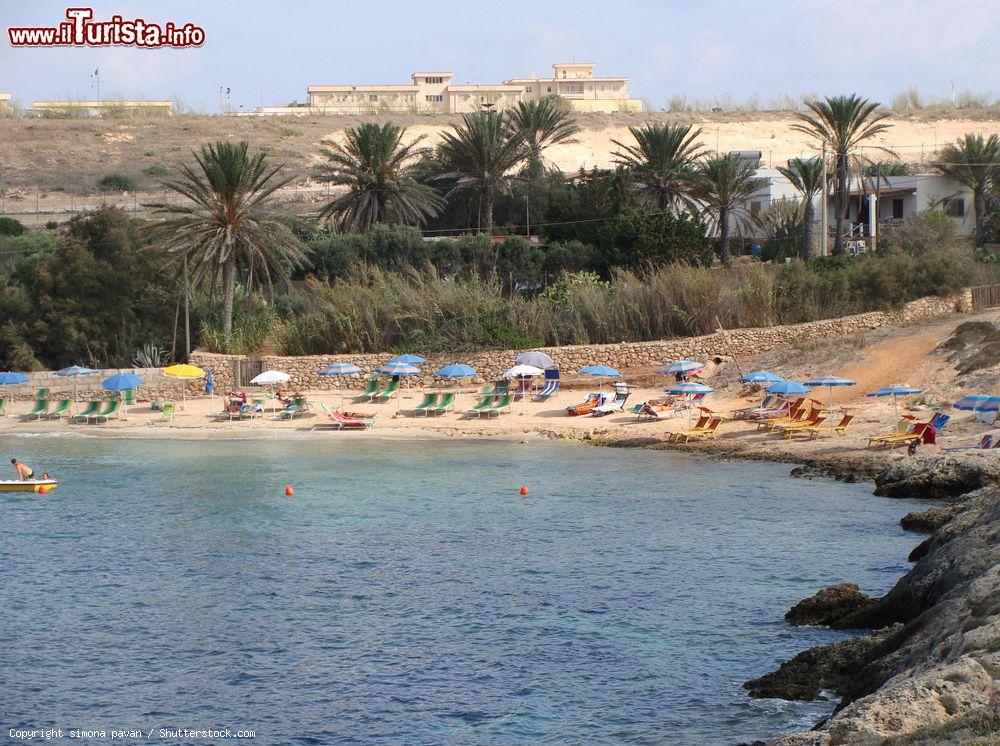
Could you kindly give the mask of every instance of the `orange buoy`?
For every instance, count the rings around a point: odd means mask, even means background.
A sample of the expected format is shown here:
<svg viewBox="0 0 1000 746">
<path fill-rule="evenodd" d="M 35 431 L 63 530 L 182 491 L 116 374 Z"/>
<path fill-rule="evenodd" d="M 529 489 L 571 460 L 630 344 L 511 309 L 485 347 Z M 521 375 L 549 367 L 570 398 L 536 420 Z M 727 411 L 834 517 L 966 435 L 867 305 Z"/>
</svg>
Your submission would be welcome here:
<svg viewBox="0 0 1000 746">
<path fill-rule="evenodd" d="M 520 490 L 520 494 L 523 496 L 527 496 L 529 494 L 529 490 L 527 486 L 521 486 Z"/>
<path fill-rule="evenodd" d="M 287 497 L 292 497 L 294 494 L 294 489 L 289 485 L 287 485 L 284 492 Z"/>
</svg>

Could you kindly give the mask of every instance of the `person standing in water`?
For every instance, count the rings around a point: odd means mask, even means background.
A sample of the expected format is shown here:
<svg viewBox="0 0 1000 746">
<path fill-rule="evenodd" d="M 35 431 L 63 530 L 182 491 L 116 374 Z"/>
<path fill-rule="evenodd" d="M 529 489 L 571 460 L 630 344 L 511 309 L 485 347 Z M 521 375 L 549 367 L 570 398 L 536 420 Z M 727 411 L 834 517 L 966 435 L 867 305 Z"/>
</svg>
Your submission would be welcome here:
<svg viewBox="0 0 1000 746">
<path fill-rule="evenodd" d="M 17 472 L 20 481 L 27 481 L 33 479 L 35 475 L 31 467 L 19 461 L 15 458 L 11 458 L 11 463 Z"/>
</svg>

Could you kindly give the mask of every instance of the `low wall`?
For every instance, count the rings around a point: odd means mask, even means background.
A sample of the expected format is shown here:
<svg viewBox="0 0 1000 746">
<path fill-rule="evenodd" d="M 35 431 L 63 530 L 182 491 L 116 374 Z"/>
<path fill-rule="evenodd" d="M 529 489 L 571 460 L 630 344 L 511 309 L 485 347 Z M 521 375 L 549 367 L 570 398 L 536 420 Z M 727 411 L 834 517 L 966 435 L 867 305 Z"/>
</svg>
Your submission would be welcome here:
<svg viewBox="0 0 1000 746">
<path fill-rule="evenodd" d="M 19 399 L 33 398 L 37 389 L 46 388 L 50 390 L 49 399 L 73 398 L 75 383 L 77 400 L 101 399 L 109 397 L 112 393 L 101 388 L 100 382 L 120 372 L 139 375 L 142 380 L 138 395 L 143 399 L 162 398 L 170 400 L 180 398 L 185 387 L 189 396 L 204 389 L 204 381 L 184 381 L 163 375 L 161 368 L 132 368 L 130 369 L 102 369 L 95 375 L 65 378 L 48 371 L 27 373 L 28 382 L 17 387 L 12 392 Z"/>
<path fill-rule="evenodd" d="M 698 337 L 683 337 L 656 341 L 542 348 L 564 373 L 574 373 L 588 364 L 601 363 L 623 370 L 655 368 L 666 362 L 682 359 L 706 361 L 714 357 L 746 356 L 803 341 L 827 338 L 959 312 L 969 312 L 972 308 L 969 290 L 955 296 L 922 298 L 893 311 L 868 313 L 785 326 L 735 329 Z M 353 362 L 367 372 L 377 369 L 394 355 L 390 353 L 305 356 L 296 357 L 266 356 L 261 357 L 264 369 L 282 370 L 292 376 L 288 387 L 306 390 L 333 389 L 337 380 L 316 375 L 319 369 L 332 363 Z M 477 368 L 480 381 L 493 381 L 513 365 L 516 350 L 430 356 L 426 365 L 421 366 L 428 374 L 414 379 L 425 385 L 434 381 L 433 372 L 447 363 L 462 362 Z M 242 356 L 215 354 L 195 351 L 189 361 L 214 374 L 217 392 L 225 392 L 233 387 L 234 362 L 246 359 Z"/>
</svg>

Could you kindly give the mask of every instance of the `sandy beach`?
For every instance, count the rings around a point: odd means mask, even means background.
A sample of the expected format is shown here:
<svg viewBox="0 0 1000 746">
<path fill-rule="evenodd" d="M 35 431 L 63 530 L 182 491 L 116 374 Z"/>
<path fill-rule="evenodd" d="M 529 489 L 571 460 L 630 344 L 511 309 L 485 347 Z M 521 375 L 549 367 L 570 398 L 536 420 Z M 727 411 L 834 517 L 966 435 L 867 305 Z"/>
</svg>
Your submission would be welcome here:
<svg viewBox="0 0 1000 746">
<path fill-rule="evenodd" d="M 935 349 L 964 321 L 1000 321 L 1000 312 L 957 315 L 918 325 L 883 328 L 865 335 L 830 339 L 808 347 L 788 348 L 704 369 L 702 381 L 718 390 L 704 404 L 724 418 L 716 438 L 675 445 L 667 442 L 670 434 L 690 428 L 694 414 L 684 413 L 657 421 L 640 421 L 626 410 L 603 417 L 567 416 L 566 407 L 583 401 L 588 391 L 598 389 L 594 382 L 570 375 L 557 395 L 545 402 L 514 402 L 511 412 L 489 418 L 469 417 L 463 411 L 476 402 L 481 384 L 443 389 L 459 392 L 458 409 L 435 417 L 413 413 L 424 389 L 405 387 L 400 396 L 378 404 L 354 401 L 361 388 L 344 388 L 342 401 L 338 391 L 300 391 L 310 402 L 309 411 L 292 419 L 282 419 L 270 408 L 259 418 L 234 421 L 217 418 L 225 398 L 202 396 L 188 399 L 167 422 L 142 399 L 121 419 L 113 418 L 105 424 L 72 424 L 61 421 L 25 421 L 17 414 L 28 410 L 30 402 L 18 401 L 13 414 L 0 420 L 0 434 L 47 435 L 69 433 L 95 437 L 218 439 L 322 438 L 334 443 L 342 439 L 487 438 L 526 441 L 542 438 L 568 439 L 597 445 L 684 449 L 734 457 L 796 462 L 867 465 L 872 469 L 907 456 L 903 448 L 873 450 L 867 447 L 870 436 L 890 431 L 896 422 L 891 398 L 868 398 L 865 394 L 885 385 L 903 383 L 923 389 L 923 395 L 898 400 L 899 411 L 926 422 L 938 408 L 953 417 L 934 445 L 921 445 L 921 455 L 972 445 L 995 428 L 969 413 L 951 409 L 950 404 L 965 394 L 990 391 L 990 381 L 995 382 L 995 367 L 960 377 L 953 362 Z M 858 382 L 854 387 L 815 389 L 810 396 L 819 404 L 831 408 L 827 424 L 834 424 L 846 411 L 855 417 L 843 436 L 828 430 L 815 439 L 757 431 L 757 424 L 729 416 L 733 411 L 760 403 L 761 390 L 739 383 L 740 372 L 765 368 L 794 381 L 831 373 Z M 632 388 L 626 407 L 660 397 L 669 380 L 649 368 L 621 371 Z M 364 431 L 334 430 L 322 407 L 375 416 L 374 426 Z M 262 392 L 252 388 L 247 392 L 250 399 Z"/>
</svg>

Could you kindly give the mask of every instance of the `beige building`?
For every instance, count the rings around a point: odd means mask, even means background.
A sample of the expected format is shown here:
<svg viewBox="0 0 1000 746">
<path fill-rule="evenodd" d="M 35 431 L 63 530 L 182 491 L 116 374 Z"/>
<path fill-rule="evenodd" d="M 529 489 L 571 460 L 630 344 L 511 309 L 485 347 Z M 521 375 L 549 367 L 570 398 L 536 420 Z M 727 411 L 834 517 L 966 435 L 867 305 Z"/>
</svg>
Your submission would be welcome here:
<svg viewBox="0 0 1000 746">
<path fill-rule="evenodd" d="M 453 84 L 454 73 L 447 71 L 414 72 L 411 76 L 412 83 L 404 85 L 314 85 L 308 87 L 308 107 L 281 107 L 261 109 L 261 114 L 302 113 L 319 110 L 325 113 L 357 114 L 394 111 L 456 113 L 468 113 L 484 107 L 500 110 L 512 107 L 520 100 L 537 100 L 549 95 L 557 95 L 566 100 L 575 111 L 642 111 L 641 100 L 629 98 L 627 77 L 595 77 L 593 63 L 566 63 L 553 65 L 553 76 L 549 78 L 532 77 L 511 79 L 499 85 Z"/>
</svg>

